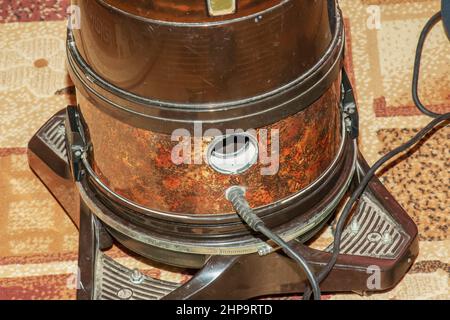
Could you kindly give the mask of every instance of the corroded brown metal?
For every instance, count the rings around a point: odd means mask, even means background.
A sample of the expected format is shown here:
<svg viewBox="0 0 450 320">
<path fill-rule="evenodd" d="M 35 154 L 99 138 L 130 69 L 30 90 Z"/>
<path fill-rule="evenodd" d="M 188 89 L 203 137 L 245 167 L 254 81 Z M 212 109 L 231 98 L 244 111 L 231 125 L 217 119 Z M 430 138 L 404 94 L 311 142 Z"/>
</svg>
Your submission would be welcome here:
<svg viewBox="0 0 450 320">
<path fill-rule="evenodd" d="M 91 160 L 95 170 L 100 177 L 112 190 L 136 203 L 158 211 L 188 214 L 222 214 L 232 212 L 232 208 L 224 196 L 226 189 L 234 184 L 248 187 L 248 198 L 253 207 L 268 205 L 297 193 L 317 179 L 332 163 L 337 156 L 341 141 L 342 130 L 339 103 L 341 88 L 339 78 L 324 95 L 310 107 L 299 113 L 267 127 L 258 129 L 266 129 L 270 132 L 279 129 L 280 137 L 279 171 L 274 175 L 261 175 L 262 164 L 258 163 L 242 175 L 223 175 L 211 169 L 207 163 L 176 165 L 172 159 L 172 151 L 178 142 L 172 140 L 170 135 L 163 134 L 133 127 L 119 121 L 100 110 L 79 93 L 78 100 L 93 148 Z M 213 138 L 205 137 L 202 141 L 203 153 Z"/>
</svg>

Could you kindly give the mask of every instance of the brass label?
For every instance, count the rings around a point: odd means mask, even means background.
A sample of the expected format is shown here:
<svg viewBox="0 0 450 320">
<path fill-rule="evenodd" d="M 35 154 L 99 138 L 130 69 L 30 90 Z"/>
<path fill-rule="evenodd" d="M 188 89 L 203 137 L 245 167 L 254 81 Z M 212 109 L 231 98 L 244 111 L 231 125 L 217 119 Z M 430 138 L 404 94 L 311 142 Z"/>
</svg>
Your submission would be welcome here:
<svg viewBox="0 0 450 320">
<path fill-rule="evenodd" d="M 232 14 L 236 12 L 236 0 L 207 0 L 209 14 L 212 16 L 218 16 Z"/>
</svg>

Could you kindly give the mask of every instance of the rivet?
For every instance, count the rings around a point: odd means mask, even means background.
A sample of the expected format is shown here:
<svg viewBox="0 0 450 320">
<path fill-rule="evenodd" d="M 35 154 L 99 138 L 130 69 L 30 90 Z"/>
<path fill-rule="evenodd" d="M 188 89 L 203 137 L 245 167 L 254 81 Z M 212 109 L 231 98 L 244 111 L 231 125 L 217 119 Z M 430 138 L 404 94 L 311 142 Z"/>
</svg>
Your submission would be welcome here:
<svg viewBox="0 0 450 320">
<path fill-rule="evenodd" d="M 132 298 L 133 296 L 133 292 L 132 290 L 127 288 L 122 288 L 124 289 L 120 289 L 117 293 L 117 295 L 120 299 L 124 300 L 128 300 Z"/>
</svg>

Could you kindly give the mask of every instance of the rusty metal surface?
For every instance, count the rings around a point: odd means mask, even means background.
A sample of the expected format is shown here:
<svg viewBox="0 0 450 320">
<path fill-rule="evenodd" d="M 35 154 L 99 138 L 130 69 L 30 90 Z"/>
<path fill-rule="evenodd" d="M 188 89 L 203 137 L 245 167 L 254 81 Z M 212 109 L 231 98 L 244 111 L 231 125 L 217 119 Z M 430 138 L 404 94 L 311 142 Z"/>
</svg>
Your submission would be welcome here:
<svg viewBox="0 0 450 320">
<path fill-rule="evenodd" d="M 279 171 L 274 175 L 261 176 L 261 169 L 265 166 L 259 163 L 241 175 L 226 175 L 217 173 L 206 164 L 175 165 L 172 160 L 172 150 L 178 143 L 171 141 L 171 136 L 132 127 L 105 114 L 79 94 L 78 100 L 93 148 L 92 161 L 95 171 L 110 188 L 119 194 L 137 203 L 152 209 L 169 212 L 196 214 L 220 214 L 232 212 L 232 208 L 224 196 L 225 190 L 232 185 L 242 185 L 248 187 L 249 201 L 255 207 L 267 205 L 287 197 L 305 188 L 320 176 L 332 163 L 337 156 L 341 142 L 341 116 L 339 106 L 340 84 L 337 80 L 334 85 L 315 103 L 304 111 L 265 128 L 270 132 L 277 129 L 280 133 Z M 205 136 L 202 141 L 202 152 L 206 151 L 208 144 L 214 138 Z"/>
</svg>

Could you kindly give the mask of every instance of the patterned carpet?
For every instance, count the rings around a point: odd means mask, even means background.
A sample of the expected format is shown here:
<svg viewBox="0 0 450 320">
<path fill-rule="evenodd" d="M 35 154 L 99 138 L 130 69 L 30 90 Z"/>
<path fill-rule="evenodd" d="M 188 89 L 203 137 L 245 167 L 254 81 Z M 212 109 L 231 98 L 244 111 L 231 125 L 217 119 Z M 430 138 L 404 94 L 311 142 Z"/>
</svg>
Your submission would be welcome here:
<svg viewBox="0 0 450 320">
<path fill-rule="evenodd" d="M 64 21 L 68 0 L 0 0 L 0 299 L 74 299 L 77 268 L 78 232 L 63 211 L 27 166 L 26 146 L 30 138 L 49 117 L 70 102 L 73 97 L 60 90 L 71 85 L 65 69 L 64 41 L 66 25 Z M 347 65 L 355 85 L 360 109 L 362 125 L 361 145 L 363 153 L 371 164 L 382 155 L 410 137 L 430 120 L 420 115 L 413 106 L 410 96 L 410 86 L 415 46 L 421 29 L 429 17 L 439 10 L 439 0 L 341 0 L 348 31 Z M 449 229 L 450 197 L 449 193 L 450 171 L 450 128 L 447 126 L 430 137 L 410 157 L 392 165 L 382 173 L 382 180 L 418 225 L 420 233 L 420 255 L 415 264 L 401 283 L 391 291 L 366 297 L 351 294 L 328 296 L 327 299 L 449 299 L 450 248 Z M 421 95 L 424 102 L 438 112 L 450 112 L 450 47 L 440 24 L 431 33 L 424 52 Z M 165 279 L 184 282 L 189 276 L 176 270 L 163 270 L 155 266 L 146 266 L 116 248 L 112 254 L 124 264 L 144 268 L 146 273 Z M 318 241 L 317 245 L 331 240 L 328 230 Z M 371 18 L 381 13 L 379 24 Z"/>
</svg>

